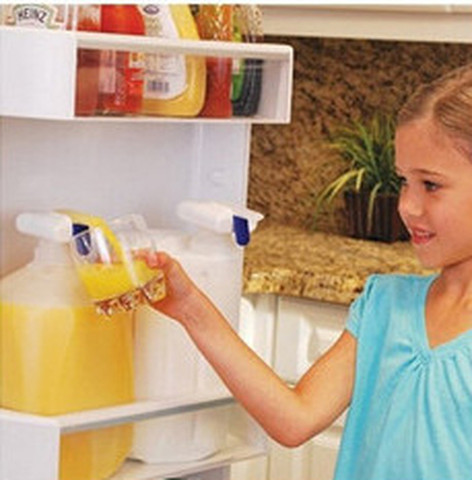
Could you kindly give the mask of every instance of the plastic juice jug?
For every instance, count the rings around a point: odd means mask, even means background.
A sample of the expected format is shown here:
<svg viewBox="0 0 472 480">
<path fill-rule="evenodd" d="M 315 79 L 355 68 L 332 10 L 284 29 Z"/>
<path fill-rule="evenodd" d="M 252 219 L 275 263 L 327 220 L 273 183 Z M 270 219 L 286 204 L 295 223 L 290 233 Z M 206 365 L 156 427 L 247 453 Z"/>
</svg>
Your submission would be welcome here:
<svg viewBox="0 0 472 480">
<path fill-rule="evenodd" d="M 2 408 L 43 415 L 52 415 L 125 403 L 133 401 L 132 335 L 132 317 L 126 313 L 115 314 L 111 320 L 97 314 L 77 276 L 65 243 L 69 240 L 71 223 L 69 218 L 58 213 L 36 216 L 18 216 L 17 226 L 21 231 L 42 237 L 35 252 L 34 261 L 0 280 L 0 337 L 2 341 L 0 352 L 0 404 Z M 132 439 L 132 425 L 122 425 L 62 435 L 60 445 L 60 480 L 94 480 L 106 478 L 118 469 L 130 450 Z"/>
<path fill-rule="evenodd" d="M 141 108 L 143 89 L 144 57 L 142 53 L 106 50 L 102 52 L 101 59 L 99 82 L 99 98 L 98 107 L 101 113 L 118 115 L 123 114 L 136 114 L 140 112 Z M 121 5 L 103 4 L 101 8 L 101 31 L 109 33 L 144 35 L 144 24 L 142 16 L 136 5 Z"/>
<path fill-rule="evenodd" d="M 145 71 L 142 113 L 149 115 L 180 116 L 197 116 L 204 104 L 206 84 L 206 75 L 205 58 L 197 56 L 146 54 L 145 59 L 146 66 Z M 147 4 L 139 7 L 144 17 L 146 36 L 199 40 L 196 25 L 187 4 Z"/>
<path fill-rule="evenodd" d="M 232 59 L 219 57 L 207 57 L 206 61 L 207 71 L 207 78 L 205 103 L 199 116 L 206 117 L 216 117 L 223 118 L 232 116 L 231 93 L 232 71 Z M 201 39 L 208 40 L 232 41 L 233 37 L 233 5 L 219 5 L 203 4 L 198 6 L 195 15 L 198 31 Z"/>
<path fill-rule="evenodd" d="M 238 65 L 239 69 L 239 75 L 234 75 L 234 62 L 233 65 L 233 84 L 232 99 L 233 115 L 238 116 L 250 116 L 257 113 L 261 94 L 263 67 L 263 59 L 248 58 L 240 61 Z M 244 42 L 263 42 L 262 15 L 260 9 L 255 5 L 236 5 L 234 8 L 234 27 L 237 39 Z"/>
</svg>

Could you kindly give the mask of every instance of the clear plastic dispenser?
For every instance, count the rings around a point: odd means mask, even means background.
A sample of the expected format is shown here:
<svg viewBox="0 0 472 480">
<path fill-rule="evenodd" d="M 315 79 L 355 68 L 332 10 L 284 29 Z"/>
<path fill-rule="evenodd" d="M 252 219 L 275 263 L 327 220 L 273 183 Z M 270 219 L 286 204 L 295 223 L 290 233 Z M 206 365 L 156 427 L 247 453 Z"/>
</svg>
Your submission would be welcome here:
<svg viewBox="0 0 472 480">
<path fill-rule="evenodd" d="M 71 235 L 72 223 L 68 216 L 56 213 L 41 214 L 21 214 L 17 219 L 17 227 L 20 231 L 40 238 L 33 261 L 0 280 L 1 303 L 0 334 L 2 341 L 0 353 L 0 404 L 2 408 L 43 415 L 55 415 L 133 401 L 132 340 L 132 319 L 129 313 L 116 314 L 111 319 L 98 315 L 82 285 L 71 262 L 67 245 Z M 66 434 L 61 437 L 59 479 L 64 480 L 99 480 L 109 477 L 122 463 L 130 450 L 132 439 L 131 425 L 120 425 L 97 430 Z"/>
<path fill-rule="evenodd" d="M 237 331 L 238 326 L 241 291 L 243 251 L 241 247 L 249 242 L 250 231 L 255 228 L 262 215 L 242 207 L 212 202 L 185 201 L 178 206 L 177 215 L 183 220 L 197 227 L 194 233 L 164 230 L 151 230 L 157 249 L 168 253 L 177 258 L 194 281 L 212 300 Z M 135 386 L 137 398 L 154 399 L 177 398 L 192 401 L 195 397 L 208 399 L 229 395 L 222 383 L 203 357 L 199 353 L 182 327 L 176 322 L 149 307 L 141 307 L 136 311 L 135 338 Z M 225 447 L 230 409 L 221 406 L 220 408 L 188 412 L 161 419 L 153 419 L 136 424 L 132 457 L 151 463 L 191 461 L 210 456 Z"/>
</svg>

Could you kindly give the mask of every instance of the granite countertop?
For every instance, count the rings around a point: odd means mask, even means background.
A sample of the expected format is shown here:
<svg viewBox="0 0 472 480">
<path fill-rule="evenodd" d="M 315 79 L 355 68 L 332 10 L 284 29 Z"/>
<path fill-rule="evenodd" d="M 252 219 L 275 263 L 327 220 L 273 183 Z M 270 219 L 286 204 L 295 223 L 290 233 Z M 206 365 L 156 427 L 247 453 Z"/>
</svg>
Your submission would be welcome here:
<svg viewBox="0 0 472 480">
<path fill-rule="evenodd" d="M 243 290 L 245 294 L 256 293 L 272 293 L 343 304 L 349 304 L 361 291 L 369 274 L 390 272 L 427 274 L 432 272 L 423 268 L 416 259 L 412 246 L 407 242 L 397 242 L 392 244 L 354 239 L 347 237 L 317 232 L 311 232 L 298 228 L 278 224 L 262 223 L 253 234 L 250 244 L 246 247 L 244 261 L 244 279 Z"/>
</svg>

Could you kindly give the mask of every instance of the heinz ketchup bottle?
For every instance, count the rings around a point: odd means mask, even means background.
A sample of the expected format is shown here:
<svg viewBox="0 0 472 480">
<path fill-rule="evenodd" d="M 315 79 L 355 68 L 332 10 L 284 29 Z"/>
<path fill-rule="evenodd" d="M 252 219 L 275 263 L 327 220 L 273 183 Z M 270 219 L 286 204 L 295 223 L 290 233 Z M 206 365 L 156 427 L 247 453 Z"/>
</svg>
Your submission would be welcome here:
<svg viewBox="0 0 472 480">
<path fill-rule="evenodd" d="M 99 87 L 99 109 L 101 113 L 114 115 L 127 114 L 136 114 L 140 112 L 143 92 L 143 82 L 144 54 L 140 53 L 108 50 L 102 52 L 101 59 Z M 145 31 L 144 22 L 141 14 L 136 5 L 124 5 L 102 4 L 101 9 L 101 32 L 112 33 L 139 35 L 144 35 Z"/>
</svg>

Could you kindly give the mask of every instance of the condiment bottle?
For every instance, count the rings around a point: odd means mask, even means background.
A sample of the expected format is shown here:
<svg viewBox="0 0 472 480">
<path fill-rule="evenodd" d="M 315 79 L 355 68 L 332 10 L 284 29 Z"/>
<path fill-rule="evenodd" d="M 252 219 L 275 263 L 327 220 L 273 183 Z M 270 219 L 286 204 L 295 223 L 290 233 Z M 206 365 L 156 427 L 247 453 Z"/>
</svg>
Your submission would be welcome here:
<svg viewBox="0 0 472 480">
<path fill-rule="evenodd" d="M 263 69 L 263 60 L 254 58 L 247 58 L 239 62 L 240 75 L 233 74 L 233 84 L 232 99 L 233 115 L 238 116 L 250 116 L 256 114 L 258 109 L 261 93 Z M 263 42 L 262 15 L 259 7 L 255 5 L 235 5 L 234 10 L 234 27 L 235 35 L 240 37 L 240 41 L 247 42 Z"/>
<path fill-rule="evenodd" d="M 97 110 L 100 60 L 100 51 L 91 49 L 78 49 L 77 56 L 77 74 L 76 85 L 75 108 L 75 114 L 81 116 L 95 115 Z M 71 28 L 81 31 L 100 31 L 100 5 L 95 4 L 89 5 L 78 5 L 73 16 Z"/>
<path fill-rule="evenodd" d="M 6 25 L 12 25 L 24 27 L 42 28 L 60 30 L 66 30 L 69 17 L 69 5 L 65 4 L 7 4 L 2 6 L 2 23 Z"/>
<path fill-rule="evenodd" d="M 207 78 L 206 97 L 205 104 L 199 115 L 205 117 L 228 117 L 232 116 L 231 93 L 232 69 L 232 59 L 219 57 L 207 57 L 206 61 L 207 71 Z M 224 5 L 204 4 L 197 7 L 194 12 L 198 30 L 201 39 L 209 40 L 232 41 L 233 35 L 233 5 Z"/>
<path fill-rule="evenodd" d="M 43 28 L 55 30 L 65 30 L 100 31 L 100 6 L 96 4 L 71 5 L 65 4 L 11 4 L 2 6 L 2 24 L 33 28 Z M 98 91 L 98 77 L 100 58 L 100 51 L 88 49 L 77 49 L 77 69 L 75 103 L 75 114 L 83 116 L 96 114 Z"/>
<path fill-rule="evenodd" d="M 143 79 L 144 57 L 143 53 L 107 50 L 102 52 L 101 59 L 99 83 L 99 99 L 98 106 L 100 113 L 116 115 L 125 114 L 136 114 L 140 112 L 141 108 L 143 89 Z M 137 35 L 144 35 L 145 31 L 142 15 L 136 5 L 124 5 L 102 4 L 101 9 L 101 32 Z"/>
<path fill-rule="evenodd" d="M 206 74 L 205 59 L 200 56 L 161 54 L 145 54 L 145 60 L 146 66 L 145 71 L 142 113 L 148 115 L 183 116 L 196 116 L 200 111 L 204 103 L 206 84 Z M 199 40 L 199 35 L 189 7 L 185 4 L 146 4 L 139 7 L 144 18 L 146 35 L 157 37 Z"/>
</svg>

